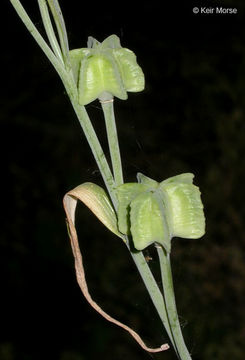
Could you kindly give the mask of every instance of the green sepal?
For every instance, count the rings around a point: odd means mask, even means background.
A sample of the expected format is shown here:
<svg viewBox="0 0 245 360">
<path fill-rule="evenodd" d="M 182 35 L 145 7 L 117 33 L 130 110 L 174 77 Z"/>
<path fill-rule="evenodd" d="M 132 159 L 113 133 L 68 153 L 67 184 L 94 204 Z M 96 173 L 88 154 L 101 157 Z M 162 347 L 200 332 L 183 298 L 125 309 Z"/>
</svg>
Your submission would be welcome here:
<svg viewBox="0 0 245 360">
<path fill-rule="evenodd" d="M 88 37 L 87 45 L 89 49 L 97 49 L 101 47 L 101 43 L 93 37 L 91 36 Z"/>
<path fill-rule="evenodd" d="M 122 48 L 119 37 L 116 35 L 115 34 L 108 36 L 101 44 L 101 49 L 118 49 Z"/>
<path fill-rule="evenodd" d="M 137 173 L 137 179 L 138 183 L 144 184 L 149 186 L 149 190 L 150 188 L 154 189 L 158 187 L 159 185 L 160 184 L 156 181 L 146 176 L 141 173 Z"/>
<path fill-rule="evenodd" d="M 142 250 L 153 243 L 157 243 L 163 246 L 167 252 L 170 252 L 171 245 L 168 227 L 164 213 L 163 203 L 156 193 L 150 192 L 144 192 L 136 197 L 130 204 L 130 220 L 131 228 L 130 228 L 134 245 L 137 250 Z"/>
<path fill-rule="evenodd" d="M 129 211 L 129 206 L 132 200 L 136 197 L 143 192 L 147 191 L 148 187 L 147 185 L 135 183 L 127 183 L 122 185 L 117 188 L 116 193 L 118 200 L 118 226 L 119 230 L 121 233 L 129 235 L 130 234 Z"/>
<path fill-rule="evenodd" d="M 160 187 L 165 184 L 172 183 L 186 183 L 191 184 L 193 183 L 194 175 L 195 174 L 189 173 L 182 173 L 184 174 L 177 175 L 169 178 L 165 180 L 160 183 Z"/>
</svg>

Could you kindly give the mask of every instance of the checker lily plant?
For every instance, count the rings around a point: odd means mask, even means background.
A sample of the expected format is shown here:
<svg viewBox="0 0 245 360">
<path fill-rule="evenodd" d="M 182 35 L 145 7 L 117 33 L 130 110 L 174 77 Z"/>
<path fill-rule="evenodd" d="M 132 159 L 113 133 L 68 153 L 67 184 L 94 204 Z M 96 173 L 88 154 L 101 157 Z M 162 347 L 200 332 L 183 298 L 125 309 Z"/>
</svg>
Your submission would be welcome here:
<svg viewBox="0 0 245 360">
<path fill-rule="evenodd" d="M 204 235 L 205 229 L 205 221 L 199 188 L 193 184 L 193 174 L 187 173 L 177 175 L 159 182 L 139 172 L 136 177 L 137 181 L 133 183 L 124 183 L 113 104 L 114 96 L 125 101 L 129 92 L 138 92 L 144 90 L 144 75 L 136 60 L 135 54 L 130 50 L 121 46 L 119 38 L 113 34 L 101 42 L 89 36 L 87 47 L 70 50 L 64 21 L 58 0 L 37 0 L 48 43 L 41 35 L 29 17 L 19 0 L 9 0 L 25 25 L 54 67 L 61 79 L 89 144 L 105 184 L 105 189 L 90 182 L 83 183 L 67 193 L 64 197 L 64 206 L 75 264 L 76 274 L 79 286 L 90 305 L 109 321 L 127 330 L 147 352 L 160 352 L 168 349 L 170 345 L 164 344 L 157 348 L 149 348 L 137 333 L 129 327 L 107 314 L 90 296 L 84 272 L 83 263 L 75 225 L 75 212 L 78 199 L 83 202 L 107 228 L 123 241 L 133 259 L 160 318 L 166 330 L 169 340 L 179 359 L 190 360 L 191 358 L 184 341 L 177 313 L 170 265 L 171 241 L 173 237 L 196 239 Z M 112 166 L 110 167 L 91 122 L 85 106 L 98 99 L 102 108 L 109 145 Z M 149 246 L 155 246 L 159 260 L 162 283 L 161 290 L 153 276 L 143 252 Z"/>
</svg>

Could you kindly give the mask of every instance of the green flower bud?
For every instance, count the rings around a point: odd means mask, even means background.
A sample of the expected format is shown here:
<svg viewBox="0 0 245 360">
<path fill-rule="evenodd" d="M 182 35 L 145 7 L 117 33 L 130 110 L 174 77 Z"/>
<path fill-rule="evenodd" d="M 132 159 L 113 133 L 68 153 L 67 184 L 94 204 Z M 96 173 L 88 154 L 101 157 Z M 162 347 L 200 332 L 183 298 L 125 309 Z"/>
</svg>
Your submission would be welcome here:
<svg viewBox="0 0 245 360">
<path fill-rule="evenodd" d="M 81 105 L 85 105 L 91 102 L 97 98 L 101 100 L 107 100 L 115 96 L 123 100 L 127 99 L 127 92 L 138 92 L 144 90 L 144 75 L 141 69 L 137 63 L 135 54 L 128 49 L 121 47 L 119 38 L 115 35 L 111 35 L 100 44 L 96 39 L 89 37 L 88 42 L 88 48 L 75 49 L 69 52 L 75 81 L 78 88 L 78 100 Z"/>
</svg>

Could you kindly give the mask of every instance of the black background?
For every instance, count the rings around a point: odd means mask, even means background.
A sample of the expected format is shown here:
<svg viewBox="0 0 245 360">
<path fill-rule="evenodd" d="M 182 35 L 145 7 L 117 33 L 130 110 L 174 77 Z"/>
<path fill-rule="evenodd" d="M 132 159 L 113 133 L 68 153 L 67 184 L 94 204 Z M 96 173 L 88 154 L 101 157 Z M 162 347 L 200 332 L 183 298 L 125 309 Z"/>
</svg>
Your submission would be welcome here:
<svg viewBox="0 0 245 360">
<path fill-rule="evenodd" d="M 86 46 L 87 37 L 91 35 L 101 41 L 113 33 L 120 35 L 122 46 L 134 50 L 145 74 L 146 88 L 143 93 L 130 94 L 127 101 L 114 101 L 126 181 L 135 181 L 135 175 L 139 171 L 159 181 L 182 172 L 194 172 L 195 182 L 201 189 L 207 221 L 207 234 L 200 240 L 173 239 L 172 259 L 177 303 L 186 342 L 195 360 L 244 359 L 245 317 L 244 305 L 245 289 L 244 171 L 245 165 L 245 46 L 244 1 L 190 1 L 186 4 L 158 2 L 154 1 L 101 3 L 62 0 L 60 4 L 66 21 L 71 49 Z M 37 360 L 41 359 L 64 360 L 91 360 L 100 357 L 111 359 L 176 359 L 173 351 L 152 355 L 145 353 L 126 332 L 108 323 L 89 307 L 77 286 L 62 205 L 63 195 L 78 184 L 89 181 L 102 185 L 99 173 L 60 80 L 17 16 L 9 1 L 1 3 L 1 167 L 2 189 L 1 198 L 2 214 L 0 248 L 1 284 L 1 316 L 0 360 Z M 80 205 L 78 215 L 79 232 L 89 287 L 92 294 L 99 304 L 117 318 L 129 324 L 141 334 L 149 346 L 158 346 L 167 339 L 125 246 L 104 228 L 84 207 Z M 86 106 L 107 154 L 108 153 L 102 116 L 98 101 Z M 193 14 L 193 6 L 210 6 L 237 7 L 237 15 Z M 23 0 L 23 4 L 42 34 L 43 30 L 36 2 Z M 154 249 L 149 249 L 148 254 L 153 258 L 151 265 L 158 279 L 158 265 Z"/>
</svg>

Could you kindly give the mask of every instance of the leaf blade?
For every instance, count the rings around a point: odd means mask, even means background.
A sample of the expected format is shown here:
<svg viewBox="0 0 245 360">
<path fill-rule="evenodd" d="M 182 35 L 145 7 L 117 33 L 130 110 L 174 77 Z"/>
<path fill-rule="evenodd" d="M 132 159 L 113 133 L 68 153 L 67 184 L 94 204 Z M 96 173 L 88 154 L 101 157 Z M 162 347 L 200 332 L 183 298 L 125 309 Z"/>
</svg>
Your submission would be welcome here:
<svg viewBox="0 0 245 360">
<path fill-rule="evenodd" d="M 68 195 L 74 198 L 78 199 L 84 203 L 94 214 L 108 229 L 119 237 L 124 239 L 123 235 L 118 231 L 117 224 L 117 219 L 116 214 L 106 193 L 102 187 L 92 183 L 88 182 L 78 186 L 69 192 Z"/>
</svg>

